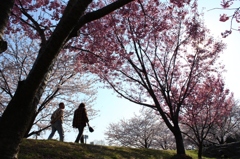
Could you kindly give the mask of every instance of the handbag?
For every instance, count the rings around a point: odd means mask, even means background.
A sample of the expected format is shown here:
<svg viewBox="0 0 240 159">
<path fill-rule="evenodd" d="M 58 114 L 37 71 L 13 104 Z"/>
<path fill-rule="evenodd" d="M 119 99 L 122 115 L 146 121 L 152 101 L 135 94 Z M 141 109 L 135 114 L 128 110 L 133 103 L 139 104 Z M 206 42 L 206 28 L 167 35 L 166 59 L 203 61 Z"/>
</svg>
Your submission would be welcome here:
<svg viewBox="0 0 240 159">
<path fill-rule="evenodd" d="M 90 126 L 89 127 L 89 131 L 92 132 L 95 130 Z"/>
<path fill-rule="evenodd" d="M 88 122 L 87 124 L 89 129 L 89 133 L 90 131 L 92 133 L 94 130 L 89 124 Z"/>
</svg>

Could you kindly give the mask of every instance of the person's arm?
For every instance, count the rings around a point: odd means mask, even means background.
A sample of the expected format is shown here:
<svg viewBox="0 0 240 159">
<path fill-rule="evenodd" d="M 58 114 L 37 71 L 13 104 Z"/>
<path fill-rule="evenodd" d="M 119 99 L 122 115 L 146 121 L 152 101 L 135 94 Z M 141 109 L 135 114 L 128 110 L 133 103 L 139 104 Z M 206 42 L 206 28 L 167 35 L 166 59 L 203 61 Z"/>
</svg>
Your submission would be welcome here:
<svg viewBox="0 0 240 159">
<path fill-rule="evenodd" d="M 63 118 L 64 114 L 64 110 L 62 109 L 60 109 L 60 113 L 59 114 L 60 118 Z"/>
<path fill-rule="evenodd" d="M 89 121 L 86 109 L 84 107 L 84 114 L 86 123 L 89 125 Z"/>
<path fill-rule="evenodd" d="M 76 125 L 76 112 L 75 110 L 73 118 L 72 125 L 75 129 Z"/>
</svg>

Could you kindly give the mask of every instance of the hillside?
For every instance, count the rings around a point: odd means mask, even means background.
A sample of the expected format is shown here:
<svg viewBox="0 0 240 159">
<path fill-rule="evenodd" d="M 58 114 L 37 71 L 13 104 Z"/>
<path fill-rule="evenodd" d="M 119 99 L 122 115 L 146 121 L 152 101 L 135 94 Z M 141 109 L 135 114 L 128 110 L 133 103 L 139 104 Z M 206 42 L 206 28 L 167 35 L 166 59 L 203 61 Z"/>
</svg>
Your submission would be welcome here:
<svg viewBox="0 0 240 159">
<path fill-rule="evenodd" d="M 24 139 L 20 146 L 19 159 L 169 159 L 177 152 L 170 150 L 161 150 L 141 149 L 137 149 L 121 147 L 101 146 L 97 145 L 79 144 L 65 142 L 61 142 L 54 140 L 40 140 Z M 187 151 L 187 154 L 195 159 L 197 159 L 197 151 Z M 210 159 L 209 157 L 204 159 Z"/>
</svg>

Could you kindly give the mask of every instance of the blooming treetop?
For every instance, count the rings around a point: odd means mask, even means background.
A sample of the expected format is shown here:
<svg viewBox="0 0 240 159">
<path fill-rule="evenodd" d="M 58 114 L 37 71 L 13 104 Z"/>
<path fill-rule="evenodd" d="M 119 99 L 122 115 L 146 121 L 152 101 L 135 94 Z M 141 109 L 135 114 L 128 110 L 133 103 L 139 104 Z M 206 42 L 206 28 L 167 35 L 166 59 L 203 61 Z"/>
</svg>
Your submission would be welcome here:
<svg viewBox="0 0 240 159">
<path fill-rule="evenodd" d="M 16 0 L 14 7 L 12 11 L 12 15 L 10 17 L 7 29 L 5 30 L 5 34 L 19 32 L 19 31 L 30 37 L 32 39 L 39 39 L 42 46 L 51 35 L 56 27 L 59 21 L 63 14 L 65 8 L 68 2 L 67 0 L 40 0 L 36 1 L 32 0 L 26 0 L 22 1 L 20 0 Z M 83 17 L 85 17 L 76 23 L 76 29 L 69 36 L 71 47 L 75 46 L 79 47 L 89 44 L 89 42 L 81 41 L 85 39 L 77 38 L 72 41 L 70 39 L 79 35 L 77 28 L 80 28 L 80 26 L 85 24 L 88 20 L 92 21 L 91 16 L 99 13 L 95 10 L 101 10 L 106 6 L 116 1 L 113 0 L 108 0 L 104 2 L 97 1 L 93 1 L 87 9 Z M 171 0 L 172 4 L 179 6 L 177 7 L 182 7 L 186 4 L 190 4 L 190 0 Z M 159 1 L 153 0 L 149 1 L 149 4 L 154 7 L 159 5 Z M 123 15 L 127 15 L 129 11 L 124 10 L 125 13 L 117 12 L 120 13 L 119 17 Z M 136 7 L 132 12 L 137 11 L 140 7 Z M 136 5 L 137 6 L 137 2 L 133 2 L 131 5 L 133 6 Z M 91 29 L 98 29 L 99 26 L 97 26 Z M 107 27 L 108 23 L 104 26 Z M 84 35 L 80 35 L 80 37 Z"/>
<path fill-rule="evenodd" d="M 185 102 L 183 111 L 182 122 L 186 123 L 189 125 L 202 125 L 200 126 L 206 125 L 221 124 L 223 118 L 229 115 L 234 104 L 233 95 L 229 90 L 224 88 L 225 86 L 223 79 L 219 76 L 217 78 L 215 77 L 210 77 L 206 79 L 203 83 L 197 84 L 197 85 L 193 91 L 189 96 Z"/>
<path fill-rule="evenodd" d="M 180 92 L 187 88 L 186 82 L 187 82 L 186 76 L 192 74 L 191 80 L 200 80 L 204 76 L 209 76 L 212 71 L 217 69 L 213 65 L 218 58 L 225 45 L 223 45 L 220 41 L 216 41 L 213 37 L 207 36 L 208 30 L 204 28 L 202 23 L 197 17 L 199 16 L 196 10 L 196 4 L 193 4 L 192 8 L 174 8 L 174 6 L 162 3 L 157 3 L 158 7 L 152 8 L 150 3 L 134 3 L 124 6 L 114 14 L 95 22 L 89 24 L 85 29 L 81 30 L 81 34 L 90 36 L 80 37 L 84 43 L 91 42 L 92 45 L 81 45 L 78 57 L 78 69 L 88 69 L 98 74 L 104 79 L 108 81 L 119 90 L 130 90 L 131 100 L 142 102 L 149 98 L 138 96 L 144 92 L 135 93 L 140 90 L 144 90 L 146 83 L 140 84 L 141 79 L 140 75 L 146 71 L 151 77 L 149 82 L 154 85 L 154 91 L 161 93 L 158 89 L 158 83 L 167 89 L 167 85 L 171 85 L 171 89 L 172 97 L 179 98 Z M 130 78 L 126 80 L 121 74 Z M 222 65 L 217 68 L 221 70 Z M 132 73 L 137 70 L 137 74 Z M 167 77 L 169 75 L 173 76 L 171 78 Z M 134 64 L 134 68 L 130 67 Z M 97 29 L 93 26 L 98 26 Z"/>
<path fill-rule="evenodd" d="M 237 1 L 240 2 L 237 0 L 222 0 L 221 3 L 222 8 L 226 10 L 234 10 L 233 14 L 232 15 L 228 15 L 224 13 L 220 15 L 220 19 L 218 19 L 222 22 L 225 22 L 229 20 L 230 20 L 230 29 L 225 31 L 226 32 L 221 33 L 223 38 L 227 37 L 228 35 L 232 33 L 232 30 L 235 30 L 240 31 L 240 27 L 238 27 L 238 29 L 233 28 L 233 22 L 235 19 L 235 22 L 240 23 L 240 8 L 238 5 L 236 8 L 236 5 Z"/>
</svg>

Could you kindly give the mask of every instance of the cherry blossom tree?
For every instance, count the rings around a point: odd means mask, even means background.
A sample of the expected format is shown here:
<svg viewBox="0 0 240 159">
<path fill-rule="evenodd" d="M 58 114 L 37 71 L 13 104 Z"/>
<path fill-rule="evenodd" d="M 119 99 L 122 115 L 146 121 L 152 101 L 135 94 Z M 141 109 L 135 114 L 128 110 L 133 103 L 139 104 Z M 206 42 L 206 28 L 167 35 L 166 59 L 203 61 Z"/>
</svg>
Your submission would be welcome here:
<svg viewBox="0 0 240 159">
<path fill-rule="evenodd" d="M 118 0 L 114 1 L 98 2 L 90 0 L 81 1 L 73 0 L 60 0 L 62 1 L 52 0 L 28 1 L 16 0 L 12 10 L 7 29 L 5 30 L 5 34 L 19 32 L 20 32 L 34 39 L 39 39 L 39 45 L 38 54 L 30 71 L 26 78 L 19 82 L 16 90 L 6 109 L 3 114 L 0 124 L 0 158 L 17 158 L 20 143 L 29 125 L 46 86 L 51 71 L 56 60 L 62 49 L 67 48 L 74 48 L 78 37 L 84 37 L 86 35 L 80 34 L 80 29 L 88 24 L 92 21 L 99 19 L 126 5 L 137 4 L 142 4 L 138 1 L 131 3 L 134 0 Z M 81 46 L 90 45 L 92 41 L 86 41 L 81 38 L 79 39 L 77 47 L 84 48 Z M 188 1 L 182 0 L 178 2 L 174 0 L 171 2 L 181 6 L 190 2 Z M 149 0 L 149 4 L 151 4 L 153 8 L 158 8 L 159 2 Z M 119 17 L 124 16 L 127 12 L 119 14 Z M 3 21 L 1 21 L 0 26 L 5 26 Z M 93 27 L 98 30 L 99 25 Z M 0 17 L 5 20 L 8 18 Z M 132 10 L 137 12 L 136 9 Z"/>
<path fill-rule="evenodd" d="M 230 142 L 227 140 L 232 139 L 233 139 L 239 136 L 240 132 L 239 133 L 240 125 L 240 118 L 239 114 L 240 112 L 239 103 L 238 101 L 234 101 L 234 103 L 229 115 L 222 118 L 221 123 L 218 123 L 214 124 L 210 131 L 208 136 L 206 139 L 208 143 L 216 145 L 227 143 Z M 237 140 L 236 138 L 235 140 Z"/>
<path fill-rule="evenodd" d="M 150 3 L 143 2 L 138 5 L 127 5 L 120 9 L 114 14 L 109 15 L 102 19 L 88 24 L 92 25 L 81 32 L 83 34 L 89 34 L 88 41 L 92 39 L 92 46 L 83 48 L 79 54 L 79 67 L 84 63 L 88 63 L 88 68 L 93 72 L 97 72 L 102 79 L 122 97 L 134 103 L 152 108 L 158 111 L 161 117 L 174 136 L 176 142 L 177 154 L 181 155 L 185 155 L 185 150 L 181 130 L 179 125 L 180 113 L 185 100 L 193 91 L 196 85 L 216 72 L 221 71 L 223 67 L 217 60 L 225 46 L 222 42 L 210 36 L 209 30 L 205 28 L 197 12 L 196 2 L 190 7 L 178 8 L 168 4 L 159 3 L 159 8 L 153 8 Z M 97 31 L 92 27 L 96 25 L 100 27 Z M 110 25 L 114 25 L 115 29 L 108 29 Z M 119 16 L 118 12 L 124 14 L 124 18 Z M 93 53 L 85 56 L 88 52 Z M 141 11 L 137 13 L 138 7 Z M 108 53 L 101 56 L 103 52 Z"/>
<path fill-rule="evenodd" d="M 183 114 L 180 122 L 182 123 L 184 128 L 183 133 L 190 139 L 192 143 L 198 147 L 198 158 L 202 158 L 202 151 L 204 142 L 209 134 L 214 125 L 221 125 L 224 118 L 229 115 L 233 105 L 234 105 L 233 95 L 231 94 L 229 90 L 224 88 L 224 80 L 219 76 L 217 77 L 210 77 L 203 81 L 203 82 L 196 85 L 195 88 L 185 101 L 182 111 Z"/>
<path fill-rule="evenodd" d="M 25 137 L 29 137 L 32 135 L 40 134 L 44 130 L 50 127 L 50 117 L 52 112 L 57 108 L 60 101 L 64 102 L 66 106 L 65 121 L 69 121 L 67 125 L 71 126 L 71 118 L 74 110 L 78 106 L 80 102 L 86 102 L 87 107 L 88 111 L 89 117 L 92 118 L 97 115 L 97 111 L 92 108 L 97 92 L 93 85 L 95 85 L 98 79 L 94 79 L 92 75 L 91 78 L 93 79 L 88 78 L 87 73 L 77 73 L 74 69 L 74 56 L 69 53 L 59 56 L 56 61 L 47 84 L 47 86 L 40 101 L 38 105 L 35 113 L 32 119 L 28 129 L 25 134 Z M 13 97 L 13 93 L 17 87 L 17 83 L 26 77 L 35 59 L 37 54 L 38 44 L 29 38 L 22 35 L 13 34 L 6 38 L 9 45 L 8 49 L 5 53 L 0 55 L 1 62 L 0 79 L 1 83 L 0 84 L 1 111 L 2 113 L 6 107 L 8 101 Z M 65 127 L 65 131 L 70 128 Z"/>
<path fill-rule="evenodd" d="M 110 123 L 110 124 L 105 132 L 106 137 L 106 141 L 107 139 L 109 145 L 121 146 L 139 148 L 165 149 L 168 149 L 173 148 L 174 143 L 174 139 L 172 138 L 172 134 L 162 121 L 159 119 L 159 115 L 156 114 L 154 110 L 147 108 L 140 110 L 138 116 L 136 113 L 133 118 L 127 119 L 122 119 L 117 123 Z"/>
</svg>

